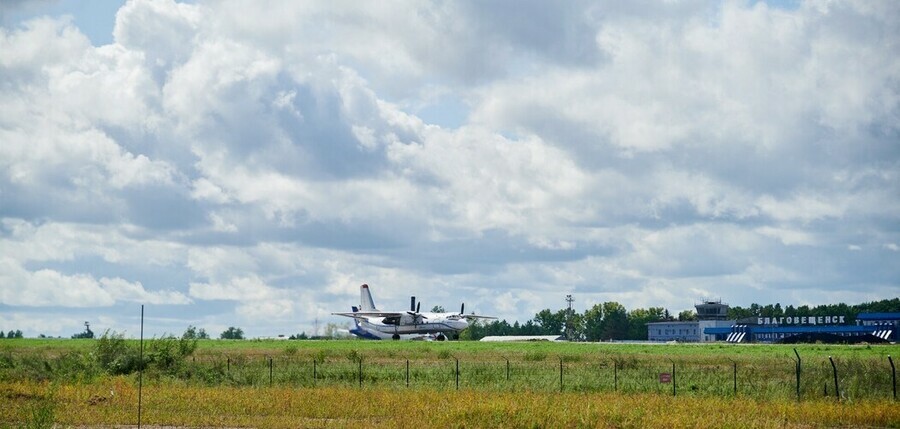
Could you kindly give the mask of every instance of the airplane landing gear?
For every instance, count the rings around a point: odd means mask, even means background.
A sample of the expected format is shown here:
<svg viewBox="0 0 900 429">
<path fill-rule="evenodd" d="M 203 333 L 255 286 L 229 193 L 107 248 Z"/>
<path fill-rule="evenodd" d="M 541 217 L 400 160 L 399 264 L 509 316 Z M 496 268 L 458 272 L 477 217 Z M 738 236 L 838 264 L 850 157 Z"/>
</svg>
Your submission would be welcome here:
<svg viewBox="0 0 900 429">
<path fill-rule="evenodd" d="M 392 339 L 394 340 L 398 340 L 400 339 L 400 335 L 396 333 L 392 335 Z"/>
<path fill-rule="evenodd" d="M 446 340 L 446 338 L 444 334 L 440 333 L 435 337 L 436 342 L 437 341 L 442 341 Z"/>
</svg>

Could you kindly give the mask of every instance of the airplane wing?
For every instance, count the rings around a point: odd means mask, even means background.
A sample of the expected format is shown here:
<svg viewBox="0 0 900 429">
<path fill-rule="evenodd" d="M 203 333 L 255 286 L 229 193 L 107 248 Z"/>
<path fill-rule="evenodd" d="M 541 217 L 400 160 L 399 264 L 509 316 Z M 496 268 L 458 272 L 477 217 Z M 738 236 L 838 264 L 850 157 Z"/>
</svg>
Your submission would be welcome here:
<svg viewBox="0 0 900 429">
<path fill-rule="evenodd" d="M 472 315 L 462 315 L 462 317 L 468 320 L 475 319 L 497 319 L 497 317 L 490 316 Z"/>
<path fill-rule="evenodd" d="M 356 312 L 343 312 L 331 313 L 332 315 L 336 315 L 354 318 L 359 319 L 363 319 L 377 317 L 398 317 L 407 313 L 405 312 L 393 312 L 371 311 L 360 311 Z"/>
</svg>

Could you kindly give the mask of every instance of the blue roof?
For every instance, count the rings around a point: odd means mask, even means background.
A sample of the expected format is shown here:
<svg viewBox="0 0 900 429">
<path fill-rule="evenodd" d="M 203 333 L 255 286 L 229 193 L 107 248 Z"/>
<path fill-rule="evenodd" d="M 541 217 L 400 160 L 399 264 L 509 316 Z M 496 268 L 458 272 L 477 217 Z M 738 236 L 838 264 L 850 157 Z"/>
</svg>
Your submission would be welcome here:
<svg viewBox="0 0 900 429">
<path fill-rule="evenodd" d="M 859 313 L 857 316 L 857 320 L 876 321 L 900 320 L 900 312 L 872 312 L 870 313 Z"/>
<path fill-rule="evenodd" d="M 756 333 L 781 333 L 788 334 L 829 332 L 830 333 L 864 333 L 873 332 L 874 326 L 844 325 L 744 325 L 740 330 L 741 332 Z M 710 327 L 703 330 L 704 334 L 728 334 L 732 332 L 732 327 Z"/>
</svg>

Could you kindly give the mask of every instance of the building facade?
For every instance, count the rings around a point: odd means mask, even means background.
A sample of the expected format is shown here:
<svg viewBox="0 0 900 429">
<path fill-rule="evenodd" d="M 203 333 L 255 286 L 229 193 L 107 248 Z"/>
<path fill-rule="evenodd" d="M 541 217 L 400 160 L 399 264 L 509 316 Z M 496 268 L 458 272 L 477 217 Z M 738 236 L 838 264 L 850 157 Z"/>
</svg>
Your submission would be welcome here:
<svg viewBox="0 0 900 429">
<path fill-rule="evenodd" d="M 690 321 L 669 321 L 648 323 L 648 341 L 665 342 L 675 341 L 682 342 L 708 342 L 720 340 L 725 340 L 725 335 L 713 333 L 704 333 L 709 328 L 727 328 L 732 326 L 735 322 L 727 320 L 728 305 L 719 301 L 705 301 L 695 305 L 698 320 Z"/>
<path fill-rule="evenodd" d="M 720 338 L 724 336 L 724 341 L 736 343 L 813 342 L 837 343 L 882 342 L 896 342 L 898 338 L 898 327 L 900 327 L 900 313 L 859 313 L 855 324 L 847 323 L 844 316 L 763 317 L 758 317 L 740 320 L 728 327 L 722 326 L 704 328 L 704 335 L 711 335 Z"/>
<path fill-rule="evenodd" d="M 861 313 L 857 315 L 855 323 L 849 323 L 843 315 L 822 316 L 768 317 L 756 317 L 739 320 L 727 320 L 728 306 L 720 301 L 706 301 L 695 305 L 698 320 L 690 321 L 669 321 L 648 323 L 648 340 L 660 342 L 706 342 L 721 341 L 733 343 L 818 342 L 828 343 L 893 342 L 900 340 L 900 313 Z"/>
</svg>

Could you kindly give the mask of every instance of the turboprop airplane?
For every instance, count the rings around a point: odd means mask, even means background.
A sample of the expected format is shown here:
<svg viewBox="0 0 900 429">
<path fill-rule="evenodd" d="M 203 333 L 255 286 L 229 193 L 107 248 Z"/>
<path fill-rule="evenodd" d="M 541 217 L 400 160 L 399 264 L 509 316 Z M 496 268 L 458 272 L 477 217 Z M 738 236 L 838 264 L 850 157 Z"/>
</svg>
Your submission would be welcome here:
<svg viewBox="0 0 900 429">
<path fill-rule="evenodd" d="M 420 312 L 421 302 L 417 304 L 414 295 L 411 299 L 409 311 L 383 311 L 376 308 L 367 284 L 362 284 L 360 288 L 361 301 L 359 307 L 352 307 L 353 312 L 331 314 L 354 318 L 355 327 L 349 330 L 350 333 L 362 338 L 380 340 L 389 338 L 394 340 L 405 339 L 413 339 L 442 341 L 448 338 L 458 338 L 458 333 L 468 327 L 470 321 L 478 319 L 497 319 L 495 317 L 464 314 L 464 302 L 461 306 L 459 313 L 441 312 Z"/>
</svg>

